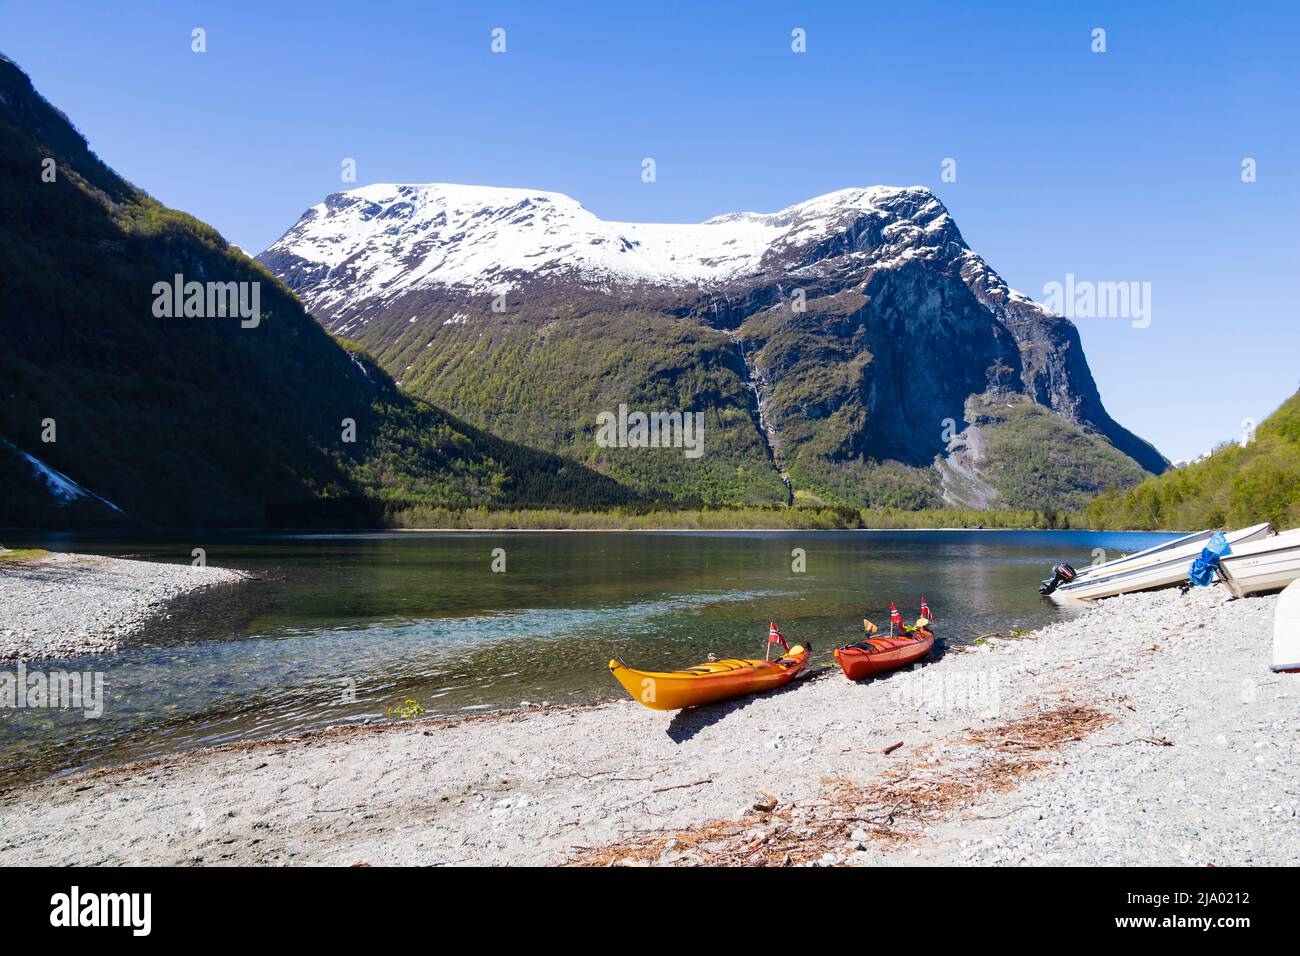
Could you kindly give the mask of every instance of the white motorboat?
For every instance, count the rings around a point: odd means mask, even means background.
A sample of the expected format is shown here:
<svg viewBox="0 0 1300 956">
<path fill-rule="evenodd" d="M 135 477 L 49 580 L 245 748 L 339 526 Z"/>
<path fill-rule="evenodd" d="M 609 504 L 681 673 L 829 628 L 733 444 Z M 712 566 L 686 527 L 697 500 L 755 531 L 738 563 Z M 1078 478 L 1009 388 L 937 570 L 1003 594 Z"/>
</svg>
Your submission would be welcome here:
<svg viewBox="0 0 1300 956">
<path fill-rule="evenodd" d="M 1276 672 L 1300 672 L 1300 579 L 1287 586 L 1279 597 L 1275 611 L 1273 654 L 1273 660 L 1269 670 Z"/>
<path fill-rule="evenodd" d="M 1190 563 L 1199 555 L 1215 532 L 1206 531 L 1187 535 L 1153 548 L 1087 569 L 1049 591 L 1054 600 L 1065 602 L 1086 602 L 1125 593 L 1170 587 L 1186 581 Z M 1272 529 L 1271 523 L 1265 523 L 1224 533 L 1230 547 L 1234 552 L 1238 546 L 1262 537 Z"/>
<path fill-rule="evenodd" d="M 1230 551 L 1220 559 L 1220 572 L 1226 584 L 1237 597 L 1280 590 L 1300 578 L 1300 527 L 1251 540 L 1240 545 L 1233 545 Z"/>
<path fill-rule="evenodd" d="M 1109 573 L 1136 562 L 1144 562 L 1152 556 L 1194 545 L 1201 549 L 1217 531 L 1214 529 L 1207 529 L 1183 536 L 1155 546 L 1102 563 L 1090 565 L 1077 573 L 1079 578 L 1098 573 Z"/>
<path fill-rule="evenodd" d="M 1156 554 L 1169 552 L 1173 550 L 1200 543 L 1205 544 L 1216 533 L 1214 529 L 1207 529 L 1176 538 L 1159 545 L 1101 563 L 1090 565 L 1080 570 L 1067 563 L 1062 563 L 1053 567 L 1051 577 L 1042 581 L 1040 585 L 1040 594 L 1049 595 L 1062 585 L 1080 582 L 1084 577 L 1099 573 L 1110 573 L 1133 562 L 1144 561 Z"/>
</svg>

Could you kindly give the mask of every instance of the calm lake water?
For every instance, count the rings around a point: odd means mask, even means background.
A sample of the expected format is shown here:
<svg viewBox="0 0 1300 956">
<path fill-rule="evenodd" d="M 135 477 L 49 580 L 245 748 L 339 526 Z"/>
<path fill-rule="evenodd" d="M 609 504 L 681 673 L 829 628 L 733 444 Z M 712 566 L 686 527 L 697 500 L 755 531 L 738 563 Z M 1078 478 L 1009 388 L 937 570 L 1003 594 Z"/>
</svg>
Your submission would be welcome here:
<svg viewBox="0 0 1300 956">
<path fill-rule="evenodd" d="M 339 723 L 386 719 L 387 709 L 410 697 L 431 714 L 460 714 L 532 703 L 593 701 L 622 694 L 605 667 L 615 655 L 643 669 L 695 664 L 710 652 L 723 656 L 763 656 L 769 621 L 778 621 L 789 641 L 812 641 L 815 663 L 833 664 L 830 649 L 859 638 L 863 614 L 887 627 L 891 600 L 910 624 L 926 597 L 941 640 L 956 645 L 993 632 L 1034 628 L 1069 614 L 1036 593 L 1037 583 L 1059 559 L 1086 566 L 1100 547 L 1112 557 L 1169 539 L 1168 535 L 1079 532 L 942 531 L 938 532 L 788 532 L 237 534 L 194 533 L 159 540 L 5 534 L 5 544 L 188 563 L 193 547 L 204 547 L 209 564 L 250 570 L 263 579 L 183 604 L 121 654 L 29 665 L 32 669 L 101 670 L 105 683 L 105 714 L 97 720 L 58 710 L 0 710 L 0 786 L 85 766 L 113 763 L 214 743 L 269 736 Z M 804 550 L 806 571 L 791 570 L 795 548 Z M 504 549 L 505 572 L 493 573 L 494 549 Z"/>
</svg>

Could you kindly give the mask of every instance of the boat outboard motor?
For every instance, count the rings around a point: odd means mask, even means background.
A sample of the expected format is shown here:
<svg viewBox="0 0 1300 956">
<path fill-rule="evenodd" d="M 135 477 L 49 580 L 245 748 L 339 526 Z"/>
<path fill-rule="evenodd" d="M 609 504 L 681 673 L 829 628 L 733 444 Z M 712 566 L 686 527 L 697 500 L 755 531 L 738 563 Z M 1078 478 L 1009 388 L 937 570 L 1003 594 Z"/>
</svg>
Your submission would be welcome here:
<svg viewBox="0 0 1300 956">
<path fill-rule="evenodd" d="M 1062 562 L 1052 569 L 1053 574 L 1051 578 L 1043 580 L 1040 585 L 1040 595 L 1050 595 L 1062 584 L 1072 582 L 1078 574 L 1070 564 Z"/>
</svg>

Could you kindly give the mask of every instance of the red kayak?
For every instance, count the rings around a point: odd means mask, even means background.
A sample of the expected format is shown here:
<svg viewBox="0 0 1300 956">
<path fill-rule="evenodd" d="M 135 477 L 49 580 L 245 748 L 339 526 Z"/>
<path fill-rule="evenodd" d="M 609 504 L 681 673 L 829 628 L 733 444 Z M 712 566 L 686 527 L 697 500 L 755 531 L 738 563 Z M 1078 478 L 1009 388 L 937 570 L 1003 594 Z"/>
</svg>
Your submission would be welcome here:
<svg viewBox="0 0 1300 956">
<path fill-rule="evenodd" d="M 934 641 L 934 633 L 927 628 L 920 627 L 911 633 L 895 637 L 879 636 L 834 651 L 834 656 L 848 679 L 856 681 L 869 676 L 905 666 L 930 655 Z"/>
</svg>

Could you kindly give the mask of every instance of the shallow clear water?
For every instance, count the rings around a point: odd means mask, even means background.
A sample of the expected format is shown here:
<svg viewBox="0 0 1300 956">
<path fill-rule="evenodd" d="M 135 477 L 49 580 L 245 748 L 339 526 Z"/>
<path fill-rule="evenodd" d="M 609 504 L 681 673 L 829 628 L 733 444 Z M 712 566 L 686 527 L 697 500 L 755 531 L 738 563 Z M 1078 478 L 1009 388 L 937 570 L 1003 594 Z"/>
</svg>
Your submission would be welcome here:
<svg viewBox="0 0 1300 956">
<path fill-rule="evenodd" d="M 105 675 L 105 715 L 95 720 L 67 710 L 0 710 L 0 786 L 86 765 L 113 763 L 206 744 L 274 735 L 349 721 L 384 719 L 388 708 L 410 697 L 431 714 L 466 713 L 533 702 L 575 702 L 611 698 L 622 693 L 605 668 L 611 656 L 650 669 L 694 664 L 705 656 L 763 656 L 769 620 L 779 622 L 788 640 L 813 642 L 815 663 L 832 663 L 830 649 L 859 637 L 864 614 L 886 627 L 891 600 L 910 623 L 927 598 L 942 642 L 963 643 L 992 632 L 1034 628 L 1068 613 L 1037 594 L 1037 583 L 1059 559 L 1085 566 L 1099 547 L 1112 557 L 1169 539 L 1168 535 L 1078 532 L 938 532 L 794 532 L 250 534 L 202 533 L 147 539 L 6 535 L 6 544 L 189 563 L 192 547 L 205 547 L 209 564 L 248 569 L 263 579 L 185 602 L 119 655 L 29 664 L 32 669 L 99 670 Z M 806 552 L 806 572 L 792 571 L 794 548 Z M 505 573 L 490 570 L 497 548 L 505 549 Z"/>
</svg>

